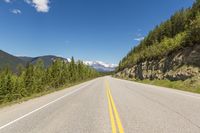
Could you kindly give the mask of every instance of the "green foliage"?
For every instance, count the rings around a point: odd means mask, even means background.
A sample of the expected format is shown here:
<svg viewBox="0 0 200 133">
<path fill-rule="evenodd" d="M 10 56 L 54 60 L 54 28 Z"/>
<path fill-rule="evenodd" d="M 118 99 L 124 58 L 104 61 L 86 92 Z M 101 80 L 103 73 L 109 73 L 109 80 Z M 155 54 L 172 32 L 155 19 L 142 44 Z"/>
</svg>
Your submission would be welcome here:
<svg viewBox="0 0 200 133">
<path fill-rule="evenodd" d="M 15 65 L 16 67 L 18 64 L 25 65 L 26 63 L 26 62 L 20 59 L 19 58 L 9 54 L 1 50 L 0 51 L 0 69 L 2 69 L 9 66 L 9 68 L 15 71 L 16 71 Z"/>
<path fill-rule="evenodd" d="M 198 80 L 190 79 L 189 80 L 183 81 L 177 81 L 161 80 L 136 80 L 139 82 L 149 84 L 160 86 L 171 88 L 180 90 L 192 92 L 196 93 L 200 93 L 200 82 L 199 84 Z"/>
<path fill-rule="evenodd" d="M 76 64 L 73 57 L 72 56 L 72 61 L 69 63 L 64 62 L 64 61 L 59 59 L 54 61 L 52 65 L 47 68 L 44 67 L 44 64 L 42 60 L 38 60 L 36 64 L 35 65 L 29 64 L 24 68 L 21 66 L 18 67 L 18 72 L 16 73 L 11 72 L 8 68 L 3 69 L 5 70 L 0 71 L 0 104 L 2 103 L 9 102 L 33 95 L 39 93 L 40 93 L 61 87 L 67 84 L 70 84 L 97 77 L 99 74 L 93 69 L 88 66 L 84 65 L 80 60 Z"/>
<path fill-rule="evenodd" d="M 127 56 L 122 59 L 119 64 L 118 71 L 120 71 L 127 67 L 129 67 L 133 66 L 139 62 L 141 62 L 145 60 L 148 60 L 160 58 L 169 54 L 176 50 L 186 46 L 191 46 L 196 45 L 200 43 L 200 0 L 197 0 L 194 4 L 192 8 L 184 9 L 186 10 L 183 9 L 175 13 L 170 19 L 156 27 L 153 31 L 149 32 L 148 36 L 142 41 L 140 43 L 138 46 L 133 48 L 127 55 Z"/>
<path fill-rule="evenodd" d="M 190 30 L 187 31 L 187 33 L 186 44 L 184 45 L 191 45 L 198 44 L 200 41 L 200 11 L 197 15 L 195 20 L 191 22 L 190 26 Z"/>
</svg>

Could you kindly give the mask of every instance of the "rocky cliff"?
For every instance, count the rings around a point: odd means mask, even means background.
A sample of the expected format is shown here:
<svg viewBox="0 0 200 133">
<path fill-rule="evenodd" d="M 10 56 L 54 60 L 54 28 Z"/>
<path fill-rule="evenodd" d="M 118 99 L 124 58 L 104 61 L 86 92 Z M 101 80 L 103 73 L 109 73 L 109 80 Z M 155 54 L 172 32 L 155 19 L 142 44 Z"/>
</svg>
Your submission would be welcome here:
<svg viewBox="0 0 200 133">
<path fill-rule="evenodd" d="M 199 80 L 200 82 L 200 45 L 193 45 L 195 46 L 185 47 L 183 48 L 166 55 L 163 58 L 157 57 L 157 59 L 148 60 L 138 63 L 132 67 L 124 69 L 123 71 L 118 72 L 115 76 L 117 77 L 135 79 L 141 79 L 139 80 L 148 79 L 152 80 L 155 79 L 167 79 L 173 81 L 181 80 L 184 81 L 188 79 L 192 79 Z"/>
</svg>

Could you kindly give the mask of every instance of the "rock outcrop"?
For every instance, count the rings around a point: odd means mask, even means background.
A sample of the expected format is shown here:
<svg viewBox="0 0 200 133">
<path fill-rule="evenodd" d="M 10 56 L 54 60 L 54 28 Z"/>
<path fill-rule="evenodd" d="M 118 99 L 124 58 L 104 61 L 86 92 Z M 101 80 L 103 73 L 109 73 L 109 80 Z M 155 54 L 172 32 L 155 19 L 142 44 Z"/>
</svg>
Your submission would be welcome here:
<svg viewBox="0 0 200 133">
<path fill-rule="evenodd" d="M 115 76 L 118 77 L 134 79 L 141 79 L 139 80 L 148 79 L 152 80 L 155 79 L 167 79 L 172 81 L 183 80 L 183 81 L 193 77 L 195 77 L 199 78 L 200 76 L 200 45 L 195 45 L 197 46 L 190 47 L 186 47 L 173 52 L 169 54 L 162 58 L 153 59 L 151 60 L 147 60 L 143 62 L 138 63 L 132 67 L 131 68 L 127 68 L 122 71 L 118 72 Z"/>
</svg>

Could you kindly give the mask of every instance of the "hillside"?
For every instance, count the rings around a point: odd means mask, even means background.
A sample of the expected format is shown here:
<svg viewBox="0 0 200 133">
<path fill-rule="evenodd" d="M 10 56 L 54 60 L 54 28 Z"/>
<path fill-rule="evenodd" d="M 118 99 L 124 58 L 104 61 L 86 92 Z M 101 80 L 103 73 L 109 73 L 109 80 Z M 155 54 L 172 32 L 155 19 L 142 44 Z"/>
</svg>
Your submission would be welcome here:
<svg viewBox="0 0 200 133">
<path fill-rule="evenodd" d="M 34 57 L 18 57 L 22 60 L 23 60 L 28 63 L 35 64 L 40 60 L 42 60 L 44 64 L 45 67 L 49 67 L 56 59 L 60 59 L 66 62 L 67 64 L 68 62 L 68 60 L 64 58 L 51 55 L 45 55 L 47 56 L 42 56 L 36 57 L 32 58 Z"/>
<path fill-rule="evenodd" d="M 38 63 L 37 62 L 37 61 L 42 60 L 44 62 L 44 66 L 47 67 L 49 67 L 56 59 L 60 59 L 65 61 L 68 62 L 68 60 L 64 58 L 51 55 L 44 56 L 34 57 L 36 58 L 28 57 L 18 57 L 5 52 L 1 50 L 0 51 L 0 68 L 8 67 L 12 70 L 16 71 L 17 70 L 17 66 L 22 65 L 24 66 L 29 63 L 34 64 Z"/>
<path fill-rule="evenodd" d="M 166 79 L 172 81 L 181 81 L 190 82 L 194 84 L 199 82 L 200 70 L 200 0 L 197 0 L 192 7 L 187 9 L 183 9 L 175 13 L 171 18 L 157 26 L 156 26 L 154 30 L 150 31 L 143 41 L 141 41 L 139 45 L 135 47 L 120 61 L 119 66 L 117 70 L 118 71 L 117 76 L 119 77 L 144 80 L 144 79 L 157 80 L 164 80 Z"/>
<path fill-rule="evenodd" d="M 24 65 L 27 63 L 25 61 L 20 59 L 20 58 L 17 57 L 7 53 L 1 50 L 0 51 L 0 68 L 9 67 L 14 70 L 16 70 L 16 68 L 19 64 Z"/>
<path fill-rule="evenodd" d="M 38 96 L 64 88 L 68 86 L 74 85 L 81 82 L 98 77 L 99 73 L 95 70 L 86 65 L 85 65 L 81 62 L 77 62 L 76 64 L 73 57 L 70 63 L 66 63 L 61 60 L 55 60 L 53 64 L 52 62 L 46 69 L 43 65 L 42 62 L 38 62 L 35 64 L 27 64 L 25 68 L 21 69 L 18 70 L 17 73 L 10 71 L 6 69 L 0 71 L 0 105 L 8 102 L 17 101 L 24 98 L 29 98 L 33 97 L 37 95 Z M 8 54 L 1 52 L 2 53 L 0 59 L 5 60 L 4 58 L 6 57 L 8 63 L 12 58 L 12 61 L 17 61 L 15 62 L 20 63 L 21 59 L 17 58 Z M 17 64 L 10 64 L 14 66 Z M 2 56 L 3 55 L 7 55 L 8 56 Z M 36 58 L 35 61 L 37 60 Z"/>
<path fill-rule="evenodd" d="M 47 67 L 49 67 L 56 59 L 60 59 L 68 63 L 68 59 L 66 59 L 64 58 L 51 55 L 44 56 L 34 57 L 35 58 L 31 57 L 25 57 L 27 56 L 19 57 L 15 56 L 5 52 L 1 50 L 0 51 L 0 68 L 3 68 L 8 67 L 12 70 L 16 71 L 17 70 L 17 66 L 22 65 L 24 66 L 29 63 L 31 64 L 35 64 L 38 62 L 36 61 L 42 60 L 44 62 L 44 66 Z"/>
</svg>

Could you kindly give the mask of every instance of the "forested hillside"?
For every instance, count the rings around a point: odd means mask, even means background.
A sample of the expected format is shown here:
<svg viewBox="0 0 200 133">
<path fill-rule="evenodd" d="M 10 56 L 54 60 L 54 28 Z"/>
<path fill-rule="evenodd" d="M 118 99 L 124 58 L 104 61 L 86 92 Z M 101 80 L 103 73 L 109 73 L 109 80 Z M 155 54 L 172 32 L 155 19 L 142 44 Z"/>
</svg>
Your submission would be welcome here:
<svg viewBox="0 0 200 133">
<path fill-rule="evenodd" d="M 72 84 L 99 76 L 99 75 L 95 70 L 90 68 L 90 67 L 85 65 L 81 62 L 75 63 L 74 59 L 72 58 L 70 63 L 66 63 L 65 61 L 59 59 L 54 61 L 52 65 L 51 65 L 47 68 L 46 69 L 42 60 L 38 60 L 36 64 L 35 65 L 31 64 L 29 64 L 25 67 L 21 66 L 21 68 L 19 65 L 17 73 L 13 73 L 9 68 L 6 68 L 0 71 L 0 104 L 7 102 L 9 102 L 20 99 L 24 97 L 29 97 L 35 94 L 55 90 L 60 87 L 67 85 Z"/>
<path fill-rule="evenodd" d="M 3 67 L 8 67 L 13 70 L 16 71 L 17 66 L 16 68 L 16 66 L 20 64 L 23 65 L 27 64 L 26 63 L 26 61 L 22 60 L 21 59 L 17 57 L 7 53 L 1 50 L 0 51 L 0 69 L 5 68 Z"/>
<path fill-rule="evenodd" d="M 200 0 L 196 0 L 192 7 L 187 9 L 183 9 L 175 13 L 171 18 L 157 26 L 156 26 L 154 30 L 150 31 L 148 35 L 141 41 L 139 45 L 135 47 L 120 61 L 119 66 L 115 75 L 117 77 L 143 82 L 151 84 L 159 85 L 172 88 L 180 89 L 200 93 Z"/>
<path fill-rule="evenodd" d="M 187 9 L 183 9 L 177 12 L 168 20 L 155 27 L 155 29 L 149 32 L 149 33 L 141 43 L 136 47 L 135 47 L 120 61 L 118 71 L 120 71 L 126 68 L 129 68 L 140 62 L 146 61 L 147 60 L 160 59 L 167 55 L 169 55 L 175 51 L 176 51 L 185 47 L 188 47 L 196 45 L 200 45 L 200 0 L 196 0 L 192 7 Z"/>
<path fill-rule="evenodd" d="M 31 57 L 17 57 L 20 58 L 22 61 L 23 59 L 26 63 L 35 64 L 38 62 L 36 61 L 42 60 L 44 64 L 44 65 L 46 68 L 50 66 L 55 60 L 59 59 L 66 62 L 67 64 L 69 61 L 67 59 L 60 57 L 52 55 L 44 55 L 46 56 L 33 57 L 35 58 Z"/>
</svg>

